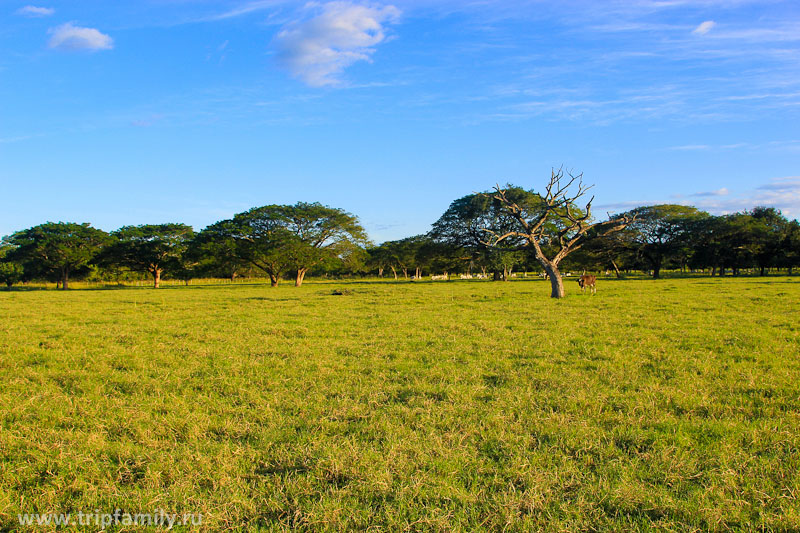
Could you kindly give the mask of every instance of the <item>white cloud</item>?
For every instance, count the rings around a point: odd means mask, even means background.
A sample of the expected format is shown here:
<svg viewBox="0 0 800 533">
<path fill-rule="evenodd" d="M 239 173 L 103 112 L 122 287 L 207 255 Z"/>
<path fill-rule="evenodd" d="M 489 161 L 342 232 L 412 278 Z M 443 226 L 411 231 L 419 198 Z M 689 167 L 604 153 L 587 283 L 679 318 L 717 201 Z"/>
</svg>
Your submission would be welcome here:
<svg viewBox="0 0 800 533">
<path fill-rule="evenodd" d="M 279 60 L 293 75 L 311 86 L 318 87 L 341 84 L 339 76 L 346 68 L 359 61 L 370 61 L 376 45 L 387 40 L 384 24 L 395 22 L 401 13 L 395 6 L 372 7 L 337 1 L 322 5 L 309 3 L 310 8 L 319 9 L 319 14 L 310 19 L 291 23 L 279 32 L 275 40 Z"/>
<path fill-rule="evenodd" d="M 21 8 L 15 12 L 19 15 L 30 17 L 41 17 L 50 16 L 55 13 L 55 9 L 52 8 L 40 7 L 28 5 Z"/>
<path fill-rule="evenodd" d="M 712 147 L 708 145 L 700 144 L 695 144 L 693 145 L 688 145 L 674 146 L 669 148 L 669 150 L 680 151 L 703 151 L 712 149 Z"/>
<path fill-rule="evenodd" d="M 54 49 L 67 50 L 107 50 L 113 48 L 113 39 L 109 36 L 100 32 L 97 29 L 75 26 L 70 23 L 66 23 L 49 31 L 52 35 L 49 43 L 49 47 Z"/>
<path fill-rule="evenodd" d="M 606 210 L 617 212 L 629 210 L 639 206 L 652 205 L 663 203 L 677 203 L 685 205 L 691 205 L 705 211 L 719 215 L 728 214 L 752 209 L 757 206 L 774 207 L 781 210 L 783 214 L 790 218 L 800 217 L 800 176 L 773 178 L 765 183 L 750 190 L 745 190 L 733 193 L 725 187 L 714 191 L 702 192 L 686 195 L 672 195 L 672 201 L 630 201 L 597 205 L 597 210 Z"/>
<path fill-rule="evenodd" d="M 716 25 L 714 21 L 704 21 L 692 31 L 693 34 L 700 35 L 705 35 Z"/>
<path fill-rule="evenodd" d="M 283 0 L 258 0 L 250 2 L 215 16 L 203 20 L 210 20 L 208 21 L 221 20 L 237 17 L 251 13 L 271 8 L 281 4 Z"/>
<path fill-rule="evenodd" d="M 691 196 L 698 197 L 712 197 L 727 196 L 731 192 L 726 188 L 725 187 L 712 191 L 700 192 L 692 194 Z"/>
<path fill-rule="evenodd" d="M 757 187 L 753 190 L 721 198 L 706 197 L 690 203 L 716 214 L 724 214 L 751 209 L 757 206 L 765 206 L 778 208 L 786 215 L 790 217 L 800 217 L 800 177 L 787 177 L 785 178 L 773 178 L 767 183 Z"/>
</svg>

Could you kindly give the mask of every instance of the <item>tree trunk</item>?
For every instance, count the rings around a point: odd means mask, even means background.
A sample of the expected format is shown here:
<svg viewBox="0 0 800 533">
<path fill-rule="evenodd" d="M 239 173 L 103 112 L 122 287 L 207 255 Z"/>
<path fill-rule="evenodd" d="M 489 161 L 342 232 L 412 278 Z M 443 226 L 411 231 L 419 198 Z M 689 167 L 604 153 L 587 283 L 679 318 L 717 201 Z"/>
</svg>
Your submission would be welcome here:
<svg viewBox="0 0 800 533">
<path fill-rule="evenodd" d="M 501 275 L 499 271 L 495 270 L 493 272 L 493 281 L 497 281 L 501 279 Z"/>
<path fill-rule="evenodd" d="M 398 279 L 397 271 L 396 270 L 394 266 L 392 266 L 390 267 L 392 271 L 394 276 L 394 280 L 397 281 Z"/>
<path fill-rule="evenodd" d="M 162 270 L 158 268 L 154 268 L 152 271 L 153 278 L 154 282 L 154 289 L 158 289 L 160 285 L 161 275 Z"/>
<path fill-rule="evenodd" d="M 612 259 L 610 262 L 615 272 L 617 279 L 622 278 L 622 275 L 618 266 L 614 260 Z"/>
<path fill-rule="evenodd" d="M 68 289 L 68 285 L 69 271 L 65 269 L 62 273 L 61 288 L 62 290 L 66 290 Z"/>
<path fill-rule="evenodd" d="M 766 267 L 764 266 L 760 266 L 760 276 L 765 276 L 766 274 Z"/>
<path fill-rule="evenodd" d="M 383 276 L 384 268 L 380 267 L 378 270 L 378 275 L 381 279 Z"/>
<path fill-rule="evenodd" d="M 300 287 L 303 283 L 304 277 L 308 269 L 306 268 L 302 268 L 297 270 L 297 273 L 295 285 L 296 287 Z"/>
<path fill-rule="evenodd" d="M 235 279 L 237 276 L 236 272 L 232 272 L 230 276 L 230 279 L 231 283 L 234 283 Z"/>
<path fill-rule="evenodd" d="M 661 266 L 660 264 L 654 266 L 653 271 L 652 278 L 655 279 L 659 279 L 660 277 L 660 272 Z"/>
<path fill-rule="evenodd" d="M 405 279 L 408 279 L 408 269 L 405 267 L 402 268 L 402 269 Z"/>
<path fill-rule="evenodd" d="M 277 287 L 279 283 L 279 279 L 278 275 L 274 274 L 269 274 L 270 281 L 271 285 L 271 287 Z"/>
<path fill-rule="evenodd" d="M 562 298 L 565 296 L 565 292 L 562 278 L 558 266 L 551 263 L 545 263 L 543 266 L 550 279 L 551 285 L 551 298 Z"/>
</svg>

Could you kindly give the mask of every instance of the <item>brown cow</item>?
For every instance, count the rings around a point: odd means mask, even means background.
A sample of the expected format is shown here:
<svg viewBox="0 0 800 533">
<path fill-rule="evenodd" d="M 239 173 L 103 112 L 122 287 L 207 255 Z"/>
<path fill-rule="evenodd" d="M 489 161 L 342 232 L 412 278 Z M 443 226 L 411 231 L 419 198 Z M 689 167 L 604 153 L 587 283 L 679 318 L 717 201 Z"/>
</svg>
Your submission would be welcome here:
<svg viewBox="0 0 800 533">
<path fill-rule="evenodd" d="M 596 276 L 592 275 L 588 275 L 584 274 L 577 280 L 580 287 L 581 287 L 582 293 L 585 293 L 586 288 L 588 287 L 593 295 L 596 293 Z"/>
</svg>

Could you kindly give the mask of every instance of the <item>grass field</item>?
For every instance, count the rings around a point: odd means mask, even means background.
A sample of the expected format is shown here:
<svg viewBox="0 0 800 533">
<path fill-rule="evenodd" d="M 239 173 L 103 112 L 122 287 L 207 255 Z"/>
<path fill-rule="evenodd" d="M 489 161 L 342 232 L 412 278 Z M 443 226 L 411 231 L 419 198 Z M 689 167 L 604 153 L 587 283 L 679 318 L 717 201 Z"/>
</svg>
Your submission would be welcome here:
<svg viewBox="0 0 800 533">
<path fill-rule="evenodd" d="M 405 283 L 308 283 L 301 288 L 258 285 L 169 287 L 162 289 L 0 291 L 0 531 L 19 531 L 18 513 L 151 512 L 202 513 L 202 525 L 191 530 L 383 530 L 388 531 L 553 530 L 799 530 L 800 519 L 800 278 L 599 281 L 597 296 L 581 296 L 571 281 L 564 301 L 550 300 L 548 281 Z M 133 527 L 111 526 L 107 531 L 134 531 Z M 339 287 L 351 294 L 331 295 Z"/>
</svg>

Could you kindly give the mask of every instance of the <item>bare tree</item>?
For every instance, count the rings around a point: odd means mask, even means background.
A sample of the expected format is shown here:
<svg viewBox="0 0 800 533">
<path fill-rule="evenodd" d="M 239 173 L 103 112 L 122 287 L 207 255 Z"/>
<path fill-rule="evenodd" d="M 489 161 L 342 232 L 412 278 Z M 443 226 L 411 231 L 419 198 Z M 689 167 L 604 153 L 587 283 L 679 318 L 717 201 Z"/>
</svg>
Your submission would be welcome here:
<svg viewBox="0 0 800 533">
<path fill-rule="evenodd" d="M 502 234 L 486 229 L 491 238 L 488 243 L 494 246 L 507 239 L 520 240 L 520 246 L 532 248 L 535 256 L 550 278 L 552 290 L 551 297 L 562 298 L 565 294 L 559 263 L 569 254 L 578 249 L 590 239 L 605 236 L 625 228 L 634 218 L 629 214 L 619 215 L 602 222 L 592 222 L 591 207 L 594 196 L 587 202 L 583 211 L 576 204 L 593 186 L 584 185 L 581 174 L 575 175 L 560 169 L 553 170 L 544 195 L 533 195 L 537 200 L 532 202 L 530 192 L 520 197 L 518 189 L 508 187 L 504 189 L 497 185 L 493 193 L 488 193 L 513 222 L 513 229 Z"/>
</svg>

